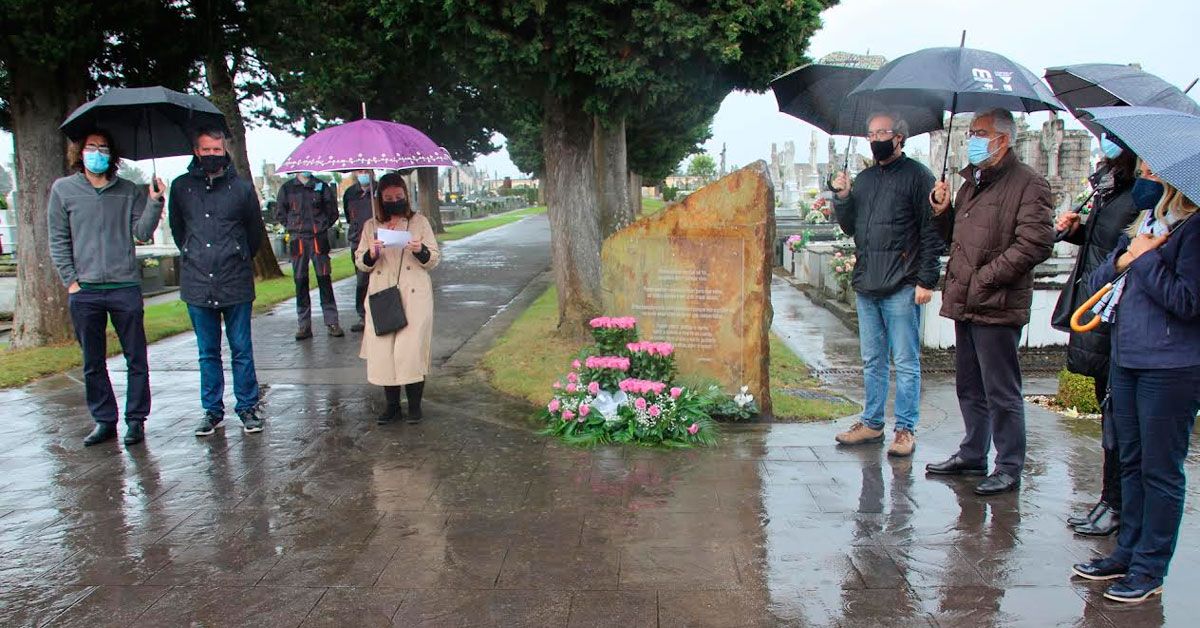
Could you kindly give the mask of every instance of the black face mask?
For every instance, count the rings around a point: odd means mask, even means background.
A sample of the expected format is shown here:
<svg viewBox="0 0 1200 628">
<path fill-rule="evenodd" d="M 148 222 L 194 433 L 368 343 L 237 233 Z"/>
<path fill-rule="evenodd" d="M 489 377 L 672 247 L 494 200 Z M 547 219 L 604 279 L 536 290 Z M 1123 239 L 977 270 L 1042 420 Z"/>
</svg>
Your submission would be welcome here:
<svg viewBox="0 0 1200 628">
<path fill-rule="evenodd" d="M 892 157 L 896 150 L 892 139 L 871 141 L 870 146 L 873 158 L 877 161 L 883 161 Z"/>
<path fill-rule="evenodd" d="M 230 161 L 229 155 L 206 155 L 198 156 L 199 165 L 206 174 L 212 175 L 218 173 L 228 165 Z"/>
<path fill-rule="evenodd" d="M 381 207 L 385 216 L 402 216 L 407 214 L 409 210 L 409 203 L 407 199 L 402 199 L 402 200 L 387 202 L 381 202 Z"/>
</svg>

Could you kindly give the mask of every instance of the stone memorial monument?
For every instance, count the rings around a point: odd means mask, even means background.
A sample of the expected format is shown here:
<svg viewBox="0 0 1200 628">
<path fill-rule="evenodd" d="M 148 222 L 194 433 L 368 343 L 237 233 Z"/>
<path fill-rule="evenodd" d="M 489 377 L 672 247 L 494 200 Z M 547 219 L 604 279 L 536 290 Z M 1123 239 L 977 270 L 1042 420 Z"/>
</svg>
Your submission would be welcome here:
<svg viewBox="0 0 1200 628">
<path fill-rule="evenodd" d="M 692 193 L 681 203 L 671 205 L 658 214 L 639 220 L 605 240 L 602 251 L 602 278 L 604 310 L 607 315 L 637 317 L 642 339 L 673 342 L 681 373 L 716 379 L 727 393 L 748 385 L 764 413 L 770 412 L 769 375 L 769 336 L 772 317 L 770 290 L 774 235 L 774 194 L 767 162 L 758 161 Z"/>
</svg>

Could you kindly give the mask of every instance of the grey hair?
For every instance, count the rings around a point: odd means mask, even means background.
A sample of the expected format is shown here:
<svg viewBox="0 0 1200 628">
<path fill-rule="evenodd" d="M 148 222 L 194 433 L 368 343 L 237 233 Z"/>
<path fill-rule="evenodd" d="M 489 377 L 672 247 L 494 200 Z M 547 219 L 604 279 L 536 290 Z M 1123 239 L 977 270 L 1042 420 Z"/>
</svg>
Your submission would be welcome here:
<svg viewBox="0 0 1200 628">
<path fill-rule="evenodd" d="M 867 120 L 868 128 L 871 121 L 877 118 L 884 117 L 889 118 L 892 122 L 892 129 L 894 133 L 903 137 L 902 143 L 909 138 L 909 134 L 910 128 L 906 120 L 901 117 L 898 113 L 889 111 L 878 111 L 870 114 Z"/>
<path fill-rule="evenodd" d="M 1015 135 L 1016 131 L 1015 119 L 1009 110 L 1001 108 L 994 108 L 975 113 L 973 121 L 983 118 L 991 118 L 993 126 L 997 132 L 1007 136 L 1009 140 L 1009 145 L 1013 145 L 1016 139 Z"/>
<path fill-rule="evenodd" d="M 197 128 L 192 134 L 192 138 L 193 147 L 197 147 L 199 142 L 199 138 L 203 136 L 224 141 L 229 137 L 224 130 L 216 127 Z"/>
</svg>

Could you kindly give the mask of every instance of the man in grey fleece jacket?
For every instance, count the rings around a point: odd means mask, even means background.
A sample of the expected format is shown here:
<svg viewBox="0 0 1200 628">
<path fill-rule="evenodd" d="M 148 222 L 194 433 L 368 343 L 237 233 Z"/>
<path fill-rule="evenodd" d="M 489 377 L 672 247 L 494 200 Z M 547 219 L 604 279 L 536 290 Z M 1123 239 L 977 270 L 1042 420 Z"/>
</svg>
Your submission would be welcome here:
<svg viewBox="0 0 1200 628">
<path fill-rule="evenodd" d="M 79 173 L 58 179 L 51 187 L 48 206 L 50 256 L 64 285 L 68 288 L 70 314 L 83 355 L 86 399 L 96 426 L 83 442 L 88 446 L 114 439 L 117 434 L 118 407 L 106 366 L 107 349 L 106 330 L 110 316 L 127 362 L 126 420 L 128 429 L 124 442 L 129 446 L 144 441 L 144 422 L 150 411 L 150 393 L 140 269 L 135 250 L 135 240 L 149 241 L 162 216 L 164 183 L 158 178 L 148 191 L 130 181 L 115 176 L 121 160 L 109 134 L 98 130 L 72 146 L 72 166 Z"/>
</svg>

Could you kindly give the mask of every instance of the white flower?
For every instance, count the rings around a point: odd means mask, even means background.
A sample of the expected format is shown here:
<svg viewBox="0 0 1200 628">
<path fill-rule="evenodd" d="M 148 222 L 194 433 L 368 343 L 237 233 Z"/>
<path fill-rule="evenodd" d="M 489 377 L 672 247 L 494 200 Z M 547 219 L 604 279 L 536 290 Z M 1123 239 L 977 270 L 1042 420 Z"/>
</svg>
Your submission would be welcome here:
<svg viewBox="0 0 1200 628">
<path fill-rule="evenodd" d="M 734 402 L 740 407 L 744 407 L 754 401 L 754 396 L 748 392 L 748 386 L 741 386 L 740 393 L 734 396 Z"/>
</svg>

